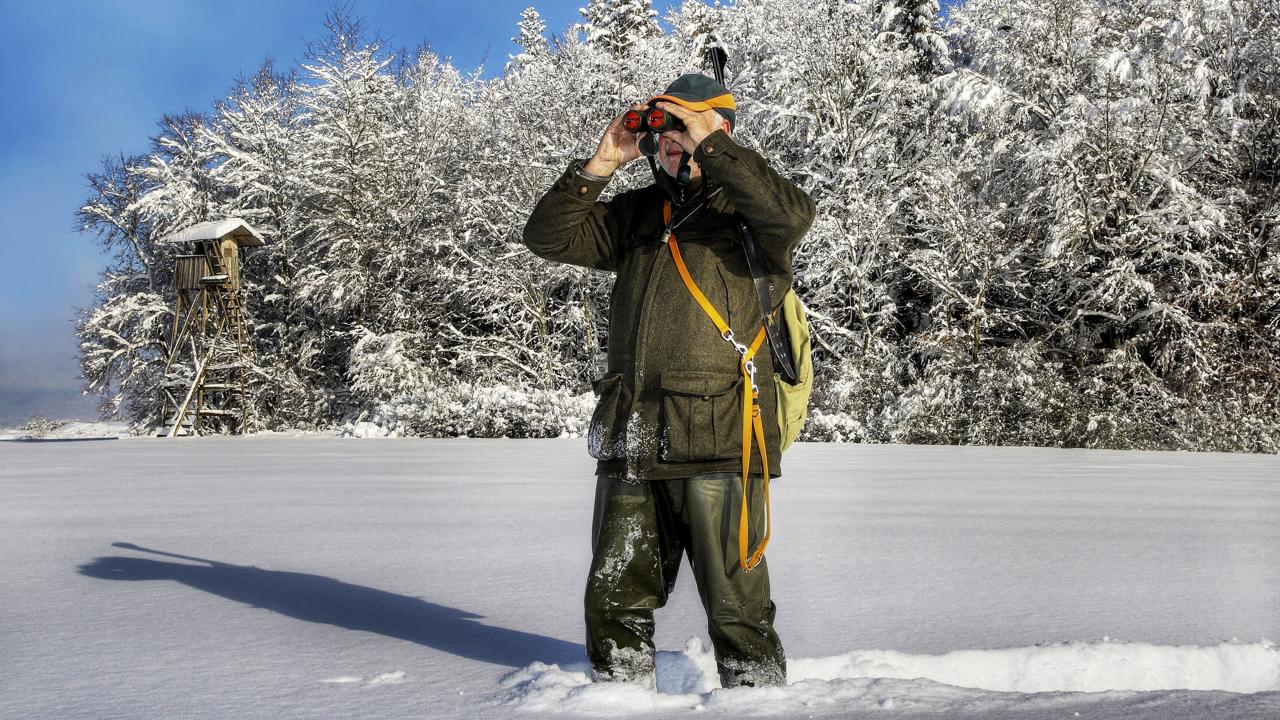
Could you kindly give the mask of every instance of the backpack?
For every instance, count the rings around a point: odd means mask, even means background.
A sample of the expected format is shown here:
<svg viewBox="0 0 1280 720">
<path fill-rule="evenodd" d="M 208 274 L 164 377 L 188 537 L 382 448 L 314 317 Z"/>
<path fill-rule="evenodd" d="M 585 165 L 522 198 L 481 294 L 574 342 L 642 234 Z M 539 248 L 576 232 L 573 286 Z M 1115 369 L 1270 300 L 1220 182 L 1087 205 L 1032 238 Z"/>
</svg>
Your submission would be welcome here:
<svg viewBox="0 0 1280 720">
<path fill-rule="evenodd" d="M 739 217 L 739 233 L 749 270 L 756 288 L 757 299 L 765 322 L 774 359 L 774 369 L 784 368 L 782 373 L 775 372 L 777 420 L 780 433 L 780 452 L 785 451 L 798 436 L 805 422 L 813 384 L 810 334 L 805 308 L 792 287 L 787 289 L 777 310 L 770 311 L 770 287 L 755 246 L 750 227 L 743 218 Z"/>
<path fill-rule="evenodd" d="M 794 441 L 799 434 L 806 420 L 809 400 L 813 386 L 813 372 L 810 334 L 804 306 L 793 289 L 787 289 L 779 310 L 786 329 L 785 338 L 789 341 L 791 358 L 796 372 L 796 383 L 789 382 L 779 374 L 775 372 L 777 419 L 780 432 L 780 451 L 785 451 Z"/>
</svg>

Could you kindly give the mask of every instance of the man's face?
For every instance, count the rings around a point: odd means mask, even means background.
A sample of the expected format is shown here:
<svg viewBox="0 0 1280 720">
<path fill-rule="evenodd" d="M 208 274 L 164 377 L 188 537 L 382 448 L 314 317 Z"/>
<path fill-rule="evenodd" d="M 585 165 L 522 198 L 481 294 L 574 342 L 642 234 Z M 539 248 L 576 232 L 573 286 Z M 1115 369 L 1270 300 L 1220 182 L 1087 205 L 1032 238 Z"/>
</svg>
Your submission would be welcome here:
<svg viewBox="0 0 1280 720">
<path fill-rule="evenodd" d="M 661 166 L 666 173 L 673 178 L 677 175 L 681 156 L 684 151 L 681 145 L 675 140 L 670 138 L 667 133 L 659 136 L 658 147 L 659 152 L 658 157 Z M 697 162 L 690 158 L 689 165 L 691 178 L 700 177 L 701 171 Z"/>
<path fill-rule="evenodd" d="M 658 160 L 660 165 L 667 174 L 674 178 L 678 173 L 680 158 L 683 151 L 682 145 L 672 137 L 685 135 L 684 133 L 668 132 L 659 136 L 658 145 Z M 690 174 L 691 179 L 698 178 L 702 175 L 699 165 L 691 158 L 689 162 Z M 721 128 L 725 133 L 730 133 L 728 120 L 721 120 Z"/>
</svg>

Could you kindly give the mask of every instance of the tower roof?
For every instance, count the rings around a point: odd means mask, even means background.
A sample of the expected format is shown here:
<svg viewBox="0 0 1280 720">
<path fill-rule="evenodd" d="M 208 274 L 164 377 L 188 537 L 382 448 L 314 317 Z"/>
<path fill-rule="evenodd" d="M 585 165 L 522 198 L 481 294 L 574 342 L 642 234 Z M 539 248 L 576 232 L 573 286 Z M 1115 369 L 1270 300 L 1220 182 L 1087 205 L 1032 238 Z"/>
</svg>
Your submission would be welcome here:
<svg viewBox="0 0 1280 720">
<path fill-rule="evenodd" d="M 157 242 L 165 244 L 220 240 L 229 236 L 233 238 L 238 246 L 259 246 L 265 244 L 265 240 L 261 234 L 241 218 L 227 218 L 222 220 L 209 221 L 196 224 L 162 238 Z"/>
</svg>

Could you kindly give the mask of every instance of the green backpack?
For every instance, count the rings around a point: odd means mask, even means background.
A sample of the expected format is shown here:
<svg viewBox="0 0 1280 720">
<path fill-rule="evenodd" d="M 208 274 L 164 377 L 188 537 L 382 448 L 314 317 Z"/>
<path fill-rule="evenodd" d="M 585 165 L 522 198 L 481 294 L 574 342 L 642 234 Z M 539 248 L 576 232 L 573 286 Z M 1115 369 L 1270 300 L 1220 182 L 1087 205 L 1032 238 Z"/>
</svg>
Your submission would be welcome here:
<svg viewBox="0 0 1280 720">
<path fill-rule="evenodd" d="M 770 286 L 757 251 L 750 227 L 743 217 L 738 216 L 738 228 L 747 264 L 755 286 L 757 297 L 768 330 L 769 344 L 775 360 L 775 370 L 787 364 L 780 359 L 784 348 L 776 346 L 784 343 L 788 345 L 790 364 L 795 372 L 794 383 L 780 373 L 774 372 L 778 421 L 780 433 L 780 452 L 788 449 L 800 433 L 806 420 L 813 383 L 810 334 L 805 308 L 792 287 L 787 289 L 777 310 L 770 311 Z M 785 325 L 785 334 L 776 326 L 779 320 Z"/>
<path fill-rule="evenodd" d="M 786 327 L 786 338 L 789 342 L 792 361 L 796 372 L 796 382 L 792 384 L 775 372 L 775 383 L 777 402 L 777 418 L 781 437 L 780 451 L 785 451 L 794 441 L 801 431 L 807 417 L 808 404 L 813 385 L 813 372 L 810 334 L 804 306 L 792 288 L 787 290 L 779 310 Z"/>
</svg>

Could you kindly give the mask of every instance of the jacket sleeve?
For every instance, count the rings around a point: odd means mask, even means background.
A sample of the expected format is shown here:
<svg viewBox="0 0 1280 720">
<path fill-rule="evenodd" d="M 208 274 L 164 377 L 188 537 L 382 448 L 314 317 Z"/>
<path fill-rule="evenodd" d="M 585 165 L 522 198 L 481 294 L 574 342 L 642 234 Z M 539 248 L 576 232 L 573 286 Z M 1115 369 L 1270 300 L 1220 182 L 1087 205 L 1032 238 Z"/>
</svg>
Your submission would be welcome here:
<svg viewBox="0 0 1280 720">
<path fill-rule="evenodd" d="M 694 158 L 699 164 L 706 179 L 721 186 L 736 210 L 748 222 L 759 250 L 765 262 L 773 265 L 775 271 L 790 274 L 792 254 L 814 220 L 816 209 L 813 200 L 795 184 L 782 177 L 757 153 L 736 143 L 721 129 L 703 139 L 695 150 Z"/>
<path fill-rule="evenodd" d="M 626 235 L 630 224 L 630 193 L 623 193 L 606 203 L 599 202 L 598 198 L 609 180 L 584 173 L 580 161 L 575 161 L 538 202 L 527 221 L 523 233 L 523 241 L 533 254 L 548 260 L 615 272 L 621 262 Z"/>
</svg>

